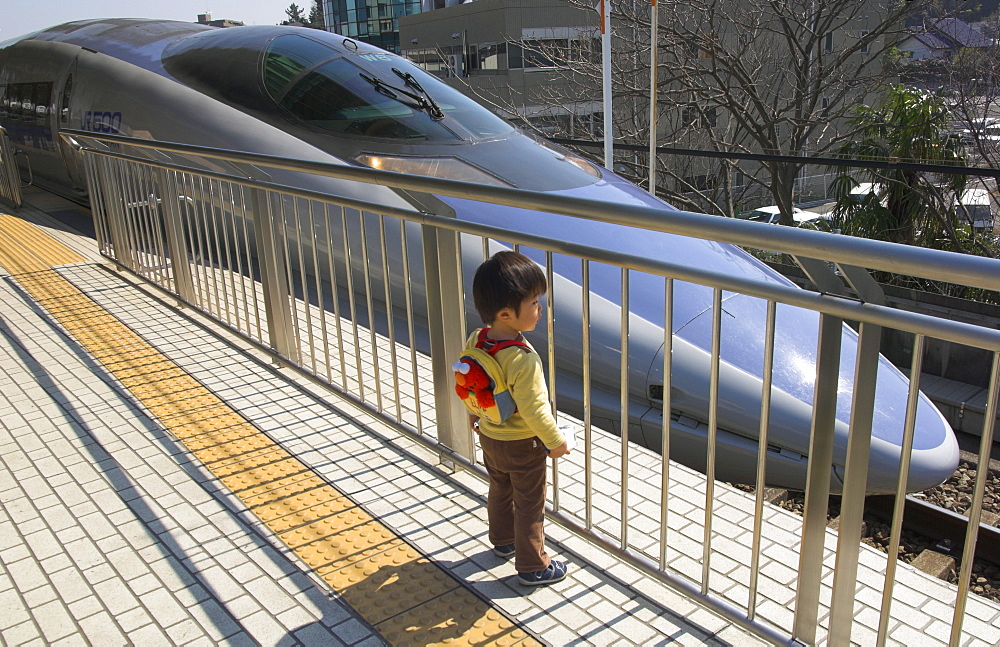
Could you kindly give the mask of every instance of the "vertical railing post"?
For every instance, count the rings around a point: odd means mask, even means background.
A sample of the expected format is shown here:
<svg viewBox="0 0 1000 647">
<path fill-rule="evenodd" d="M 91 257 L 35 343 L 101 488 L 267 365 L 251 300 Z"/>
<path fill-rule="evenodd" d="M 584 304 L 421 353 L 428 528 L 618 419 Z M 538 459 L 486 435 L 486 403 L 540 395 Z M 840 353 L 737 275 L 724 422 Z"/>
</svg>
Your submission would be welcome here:
<svg viewBox="0 0 1000 647">
<path fill-rule="evenodd" d="M 811 436 L 810 441 L 798 583 L 793 624 L 793 637 L 806 644 L 814 644 L 818 621 L 820 588 L 822 572 L 833 454 L 843 323 L 840 318 L 825 314 L 820 314 Z"/>
<path fill-rule="evenodd" d="M 267 192 L 260 189 L 250 190 L 255 240 L 257 248 L 264 299 L 270 346 L 279 354 L 293 363 L 298 363 L 299 349 L 295 346 L 292 331 L 291 288 L 288 284 L 284 241 L 275 241 L 275 224 Z"/>
<path fill-rule="evenodd" d="M 468 414 L 461 402 L 454 394 L 454 374 L 451 365 L 465 344 L 463 288 L 460 271 L 461 248 L 458 232 L 440 230 L 428 225 L 422 225 L 422 240 L 427 297 L 428 329 L 430 342 L 438 441 L 471 461 L 474 457 L 474 450 L 468 428 Z"/>
<path fill-rule="evenodd" d="M 167 240 L 167 251 L 173 276 L 175 291 L 180 299 L 189 303 L 195 303 L 193 282 L 179 200 L 181 199 L 175 183 L 166 170 L 156 169 L 155 176 L 160 202 L 160 208 Z"/>
<path fill-rule="evenodd" d="M 114 260 L 121 266 L 137 271 L 137 267 L 134 258 L 134 249 L 128 234 L 128 226 L 126 220 L 125 199 L 125 193 L 122 187 L 120 168 L 121 164 L 114 165 L 115 160 L 108 158 L 100 158 L 97 166 L 99 170 L 96 180 L 101 186 L 101 191 L 105 198 L 104 202 L 105 216 L 107 220 Z M 118 167 L 119 173 L 115 173 L 114 166 Z"/>
<path fill-rule="evenodd" d="M 949 647 L 958 646 L 962 641 L 962 628 L 964 624 L 971 576 L 979 533 L 987 475 L 990 470 L 981 468 L 977 470 L 971 504 L 968 513 L 968 521 L 965 539 L 963 544 L 961 564 L 958 575 L 958 587 L 949 640 Z M 997 412 L 1000 407 L 1000 352 L 994 352 L 988 387 L 984 421 L 979 450 L 980 466 L 984 462 L 988 463 L 993 446 L 997 420 Z"/>
<path fill-rule="evenodd" d="M 721 348 L 723 294 L 721 289 L 715 288 L 713 296 L 711 356 L 710 361 L 709 405 L 706 456 L 705 500 L 703 533 L 701 591 L 702 595 L 706 595 L 710 589 L 711 544 L 713 519 L 718 429 L 719 390 Z"/>
<path fill-rule="evenodd" d="M 845 468 L 845 481 L 842 495 L 838 541 L 835 564 L 829 628 L 829 644 L 849 644 L 853 625 L 856 584 L 870 451 L 881 334 L 881 326 L 862 322 L 857 347 L 851 417 Z"/>
<path fill-rule="evenodd" d="M 9 140 L 6 130 L 0 127 L 0 197 L 5 199 L 16 208 L 21 206 L 22 202 L 20 179 L 16 164 L 14 149 Z"/>
</svg>

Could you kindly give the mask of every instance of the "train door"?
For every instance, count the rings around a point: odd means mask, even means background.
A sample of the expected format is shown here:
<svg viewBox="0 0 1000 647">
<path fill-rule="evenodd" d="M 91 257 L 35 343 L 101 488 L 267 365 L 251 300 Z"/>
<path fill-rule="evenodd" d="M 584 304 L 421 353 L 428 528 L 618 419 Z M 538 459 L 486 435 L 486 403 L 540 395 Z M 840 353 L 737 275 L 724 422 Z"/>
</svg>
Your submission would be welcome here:
<svg viewBox="0 0 1000 647">
<path fill-rule="evenodd" d="M 57 161 L 52 134 L 50 118 L 52 83 L 45 81 L 12 83 L 6 86 L 5 97 L 9 96 L 7 120 L 9 125 L 9 134 L 16 147 L 26 150 L 27 155 L 16 157 L 23 180 L 30 182 L 35 177 L 39 168 L 48 169 Z"/>
<path fill-rule="evenodd" d="M 74 193 L 84 194 L 86 190 L 86 179 L 81 156 L 73 149 L 72 145 L 58 135 L 61 130 L 80 127 L 79 113 L 74 120 L 73 107 L 79 104 L 77 97 L 79 93 L 78 66 L 78 60 L 75 56 L 69 66 L 56 95 L 56 109 L 52 115 L 53 125 L 53 130 L 56 134 L 56 145 L 64 162 L 70 185 Z"/>
<path fill-rule="evenodd" d="M 11 139 L 15 146 L 24 151 L 25 155 L 16 157 L 22 179 L 29 182 L 51 177 L 53 173 L 61 173 L 63 164 L 54 139 L 53 123 L 55 108 L 52 75 L 46 73 L 45 66 L 39 65 L 19 77 L 11 75 L 11 80 L 18 81 L 8 83 L 5 90 L 6 118 Z"/>
</svg>

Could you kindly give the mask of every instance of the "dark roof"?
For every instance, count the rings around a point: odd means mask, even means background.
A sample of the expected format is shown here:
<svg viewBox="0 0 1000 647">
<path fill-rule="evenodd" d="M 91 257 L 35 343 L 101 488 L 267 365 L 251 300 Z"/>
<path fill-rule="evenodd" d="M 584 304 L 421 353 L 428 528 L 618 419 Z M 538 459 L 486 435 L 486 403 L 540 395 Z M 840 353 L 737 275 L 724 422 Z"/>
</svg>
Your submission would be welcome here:
<svg viewBox="0 0 1000 647">
<path fill-rule="evenodd" d="M 982 36 L 979 32 L 960 19 L 956 18 L 943 18 L 934 22 L 931 27 L 933 31 L 944 35 L 948 38 L 962 47 L 985 47 L 989 45 L 989 41 Z"/>
<path fill-rule="evenodd" d="M 918 28 L 913 30 L 912 36 L 919 41 L 932 50 L 949 50 L 957 46 L 951 41 L 938 36 L 932 33 L 923 31 Z"/>
<path fill-rule="evenodd" d="M 911 35 L 919 40 L 930 49 L 957 49 L 965 47 L 987 47 L 991 42 L 978 31 L 960 19 L 956 18 L 942 18 L 926 22 L 920 27 L 911 28 Z"/>
</svg>

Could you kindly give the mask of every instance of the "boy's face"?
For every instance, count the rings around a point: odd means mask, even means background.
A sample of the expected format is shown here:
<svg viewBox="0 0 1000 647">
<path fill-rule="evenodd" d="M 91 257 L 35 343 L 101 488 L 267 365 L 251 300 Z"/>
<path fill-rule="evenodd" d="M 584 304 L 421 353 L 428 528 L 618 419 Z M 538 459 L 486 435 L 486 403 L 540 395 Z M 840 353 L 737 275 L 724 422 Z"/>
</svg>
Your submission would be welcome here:
<svg viewBox="0 0 1000 647">
<path fill-rule="evenodd" d="M 518 332 L 533 331 L 540 320 L 542 313 L 541 294 L 528 298 L 522 301 L 517 312 L 513 312 L 510 308 L 505 308 L 501 313 L 501 321 L 512 329 Z"/>
</svg>

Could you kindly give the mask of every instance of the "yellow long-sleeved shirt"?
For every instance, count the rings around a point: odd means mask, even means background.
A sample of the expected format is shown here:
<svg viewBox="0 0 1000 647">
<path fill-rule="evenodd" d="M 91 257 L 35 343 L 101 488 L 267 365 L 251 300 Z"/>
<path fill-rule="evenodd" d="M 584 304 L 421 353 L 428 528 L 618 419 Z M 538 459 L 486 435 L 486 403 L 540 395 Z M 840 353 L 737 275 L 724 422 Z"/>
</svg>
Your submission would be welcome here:
<svg viewBox="0 0 1000 647">
<path fill-rule="evenodd" d="M 516 347 L 511 347 L 498 351 L 494 357 L 502 369 L 506 384 L 517 407 L 517 411 L 502 424 L 493 424 L 482 418 L 479 422 L 480 433 L 496 440 L 507 441 L 538 437 L 548 449 L 558 448 L 566 440 L 558 428 L 552 413 L 542 364 L 538 354 L 522 336 L 521 339 L 532 352 Z M 479 334 L 478 328 L 467 340 L 466 349 L 474 348 Z"/>
</svg>

